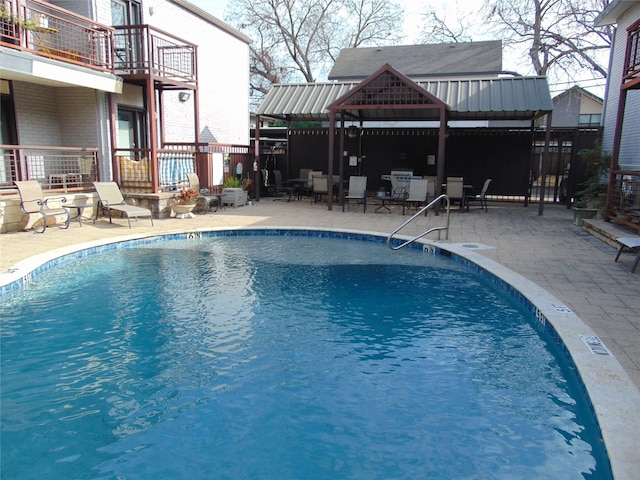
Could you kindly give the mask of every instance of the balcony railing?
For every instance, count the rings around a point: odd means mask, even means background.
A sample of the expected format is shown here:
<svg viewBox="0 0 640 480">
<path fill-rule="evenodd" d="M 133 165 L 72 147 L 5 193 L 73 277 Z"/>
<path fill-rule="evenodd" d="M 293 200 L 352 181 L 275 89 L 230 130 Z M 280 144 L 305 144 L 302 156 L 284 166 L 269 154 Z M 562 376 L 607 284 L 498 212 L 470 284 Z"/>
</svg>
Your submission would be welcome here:
<svg viewBox="0 0 640 480">
<path fill-rule="evenodd" d="M 26 51 L 34 52 L 42 56 L 102 71 L 114 73 L 113 50 L 113 28 L 99 24 L 89 19 L 46 2 L 32 0 L 25 2 L 18 0 L 0 0 L 0 45 Z"/>
<path fill-rule="evenodd" d="M 117 26 L 114 40 L 115 50 L 115 65 L 118 75 L 151 75 L 174 84 L 195 87 L 197 82 L 197 46 L 147 25 Z"/>
<path fill-rule="evenodd" d="M 625 58 L 625 68 L 623 76 L 622 88 L 640 88 L 640 21 L 637 22 L 628 28 L 627 47 Z"/>
<path fill-rule="evenodd" d="M 640 171 L 613 171 L 612 176 L 611 183 L 608 190 L 609 198 L 607 216 L 609 220 L 628 226 L 640 231 Z"/>
<path fill-rule="evenodd" d="M 153 193 L 153 181 L 155 177 L 160 191 L 170 191 L 188 187 L 187 173 L 197 172 L 200 177 L 200 186 L 211 191 L 219 191 L 219 185 L 211 185 L 214 164 L 224 164 L 224 178 L 229 177 L 235 169 L 237 163 L 242 163 L 245 171 L 249 173 L 249 166 L 253 156 L 253 149 L 248 146 L 203 143 L 196 145 L 192 143 L 166 143 L 163 148 L 157 151 L 158 165 L 157 171 L 152 161 L 150 149 L 117 149 L 116 154 L 116 177 L 124 193 Z"/>
<path fill-rule="evenodd" d="M 14 188 L 13 182 L 17 180 L 38 180 L 44 189 L 70 191 L 79 191 L 93 188 L 92 184 L 98 177 L 97 148 L 81 148 L 38 146 L 0 145 L 0 190 Z"/>
</svg>

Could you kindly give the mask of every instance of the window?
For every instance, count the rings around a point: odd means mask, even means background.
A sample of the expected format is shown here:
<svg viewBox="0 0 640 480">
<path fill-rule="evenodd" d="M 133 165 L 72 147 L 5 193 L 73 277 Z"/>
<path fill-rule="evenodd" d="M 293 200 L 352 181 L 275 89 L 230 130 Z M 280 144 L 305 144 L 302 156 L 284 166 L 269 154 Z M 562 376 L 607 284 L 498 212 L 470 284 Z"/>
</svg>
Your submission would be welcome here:
<svg viewBox="0 0 640 480">
<path fill-rule="evenodd" d="M 601 114 L 579 114 L 579 126 L 600 126 L 601 120 Z"/>
<path fill-rule="evenodd" d="M 136 149 L 147 148 L 146 133 L 146 121 L 145 112 L 131 109 L 125 108 L 118 106 L 117 145 L 118 149 Z"/>
</svg>

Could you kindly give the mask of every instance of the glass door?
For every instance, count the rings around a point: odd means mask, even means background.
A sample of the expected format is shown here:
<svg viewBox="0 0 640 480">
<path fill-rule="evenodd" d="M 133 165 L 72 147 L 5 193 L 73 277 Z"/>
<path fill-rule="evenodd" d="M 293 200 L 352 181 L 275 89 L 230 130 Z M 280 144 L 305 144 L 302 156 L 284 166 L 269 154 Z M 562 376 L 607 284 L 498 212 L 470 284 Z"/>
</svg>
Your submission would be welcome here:
<svg viewBox="0 0 640 480">
<path fill-rule="evenodd" d="M 141 59 L 140 49 L 142 42 L 140 37 L 141 31 L 137 29 L 116 29 L 114 40 L 114 45 L 116 68 L 122 70 L 134 70 L 140 67 L 139 63 Z M 141 8 L 138 2 L 126 0 L 111 0 L 111 8 L 112 26 L 117 27 L 124 27 L 132 25 L 139 25 L 141 22 Z"/>
</svg>

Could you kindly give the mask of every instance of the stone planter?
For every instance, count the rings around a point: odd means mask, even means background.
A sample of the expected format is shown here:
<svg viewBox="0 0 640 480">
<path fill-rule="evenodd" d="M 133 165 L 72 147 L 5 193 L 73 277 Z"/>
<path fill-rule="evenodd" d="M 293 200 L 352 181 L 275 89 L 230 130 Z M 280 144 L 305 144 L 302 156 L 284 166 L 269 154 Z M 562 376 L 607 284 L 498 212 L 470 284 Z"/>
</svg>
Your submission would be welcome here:
<svg viewBox="0 0 640 480">
<path fill-rule="evenodd" d="M 573 223 L 576 226 L 582 226 L 584 219 L 595 219 L 598 213 L 598 208 L 585 208 L 573 207 L 574 216 Z"/>
<path fill-rule="evenodd" d="M 224 188 L 222 191 L 222 203 L 225 205 L 230 205 L 234 207 L 244 206 L 247 202 L 248 198 L 248 193 L 241 188 Z"/>
<path fill-rule="evenodd" d="M 176 218 L 182 219 L 187 218 L 192 218 L 195 216 L 192 212 L 196 205 L 195 203 L 193 204 L 173 204 L 171 207 L 175 214 L 176 214 Z"/>
</svg>

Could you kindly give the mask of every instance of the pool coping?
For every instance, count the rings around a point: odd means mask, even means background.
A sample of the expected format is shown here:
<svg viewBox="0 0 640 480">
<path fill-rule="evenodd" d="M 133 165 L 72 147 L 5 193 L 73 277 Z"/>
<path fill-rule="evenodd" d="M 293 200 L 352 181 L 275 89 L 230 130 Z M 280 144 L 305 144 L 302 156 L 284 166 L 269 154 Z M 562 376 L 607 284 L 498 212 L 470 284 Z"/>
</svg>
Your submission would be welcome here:
<svg viewBox="0 0 640 480">
<path fill-rule="evenodd" d="M 588 346 L 583 337 L 597 338 L 592 329 L 558 299 L 550 293 L 521 275 L 461 244 L 454 244 L 426 239 L 420 239 L 414 248 L 421 248 L 432 253 L 450 256 L 456 261 L 467 265 L 507 286 L 511 293 L 533 308 L 537 320 L 551 332 L 560 343 L 568 359 L 577 369 L 579 378 L 587 393 L 601 432 L 613 474 L 615 479 L 635 479 L 640 467 L 640 449 L 636 448 L 637 433 L 640 429 L 640 392 L 615 357 L 607 351 L 596 352 Z M 140 233 L 114 238 L 91 241 L 59 248 L 30 257 L 0 273 L 0 299 L 6 294 L 27 286 L 34 276 L 65 261 L 81 256 L 87 256 L 105 248 L 119 248 L 129 246 L 131 242 L 148 242 L 183 235 L 187 238 L 201 238 L 202 234 L 227 232 L 229 236 L 257 231 L 262 234 L 286 231 L 299 232 L 313 232 L 318 236 L 322 231 L 332 235 L 354 235 L 362 238 L 375 237 L 376 241 L 386 241 L 388 234 L 374 231 L 327 228 L 276 226 L 264 227 L 248 226 L 186 229 L 173 231 Z M 394 237 L 400 242 L 410 238 L 401 235 Z"/>
</svg>

